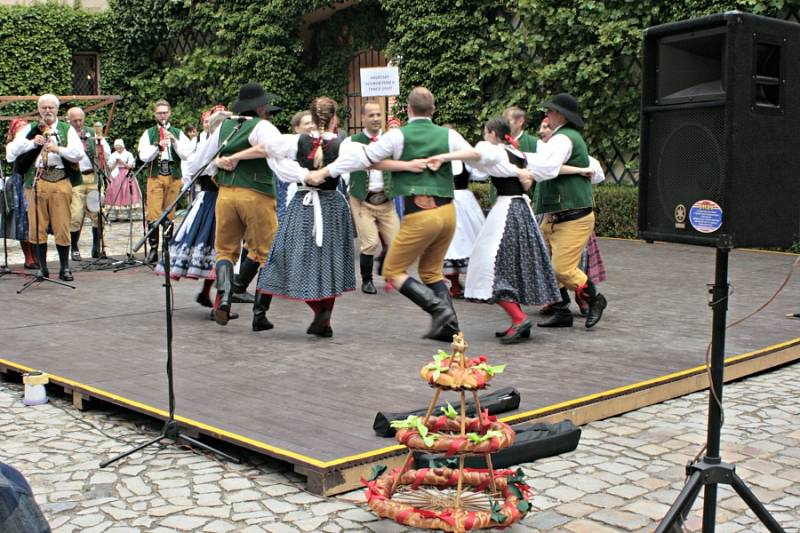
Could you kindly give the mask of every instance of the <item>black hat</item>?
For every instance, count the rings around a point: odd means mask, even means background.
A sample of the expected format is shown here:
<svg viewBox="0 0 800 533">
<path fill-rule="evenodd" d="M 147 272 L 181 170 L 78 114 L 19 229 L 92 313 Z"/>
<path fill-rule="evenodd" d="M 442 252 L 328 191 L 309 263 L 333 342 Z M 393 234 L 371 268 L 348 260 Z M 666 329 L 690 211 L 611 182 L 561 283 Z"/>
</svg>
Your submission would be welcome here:
<svg viewBox="0 0 800 533">
<path fill-rule="evenodd" d="M 234 101 L 231 108 L 234 113 L 242 113 L 246 111 L 255 111 L 258 107 L 266 105 L 270 114 L 281 110 L 281 107 L 272 105 L 272 101 L 277 97 L 273 94 L 265 92 L 262 86 L 254 81 L 240 87 L 238 99 Z"/>
<path fill-rule="evenodd" d="M 578 112 L 578 106 L 577 102 L 573 96 L 567 93 L 562 93 L 553 97 L 548 101 L 540 105 L 544 108 L 557 111 L 563 115 L 575 126 L 579 128 L 583 127 L 584 122 L 579 113 Z"/>
</svg>

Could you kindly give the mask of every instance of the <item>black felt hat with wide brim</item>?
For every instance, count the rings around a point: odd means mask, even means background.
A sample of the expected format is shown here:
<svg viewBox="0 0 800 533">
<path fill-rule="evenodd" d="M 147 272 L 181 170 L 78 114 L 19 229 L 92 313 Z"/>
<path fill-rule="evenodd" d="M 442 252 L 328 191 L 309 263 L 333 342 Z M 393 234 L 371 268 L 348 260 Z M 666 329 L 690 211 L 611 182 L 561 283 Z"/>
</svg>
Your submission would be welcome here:
<svg viewBox="0 0 800 533">
<path fill-rule="evenodd" d="M 265 92 L 263 88 L 259 83 L 252 82 L 244 85 L 240 88 L 238 98 L 232 104 L 231 108 L 234 113 L 242 113 L 248 111 L 253 111 L 262 106 L 266 106 L 270 114 L 280 111 L 282 108 L 271 103 L 277 98 L 274 94 Z"/>
</svg>

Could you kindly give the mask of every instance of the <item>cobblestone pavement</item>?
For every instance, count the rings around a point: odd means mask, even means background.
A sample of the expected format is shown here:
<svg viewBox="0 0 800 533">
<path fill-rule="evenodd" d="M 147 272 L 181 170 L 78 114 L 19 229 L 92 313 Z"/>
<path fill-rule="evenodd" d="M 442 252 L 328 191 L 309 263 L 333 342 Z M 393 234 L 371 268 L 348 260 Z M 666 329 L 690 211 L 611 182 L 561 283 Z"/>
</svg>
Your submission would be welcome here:
<svg viewBox="0 0 800 533">
<path fill-rule="evenodd" d="M 294 474 L 289 466 L 250 454 L 243 465 L 220 462 L 207 455 L 169 444 L 150 448 L 101 471 L 97 462 L 158 434 L 158 423 L 105 404 L 87 412 L 77 412 L 66 398 L 51 398 L 51 404 L 28 408 L 21 403 L 22 385 L 0 382 L 0 457 L 24 472 L 55 532 L 114 533 L 145 531 L 260 532 L 394 532 L 413 531 L 391 521 L 378 520 L 363 503 L 362 490 L 327 499 L 304 492 L 303 478 Z M 683 464 L 698 453 L 705 438 L 707 393 L 698 393 L 585 426 L 577 451 L 522 466 L 535 493 L 532 512 L 509 532 L 563 531 L 576 533 L 651 532 L 683 486 Z M 800 363 L 726 386 L 725 393 L 726 424 L 723 433 L 723 459 L 735 463 L 739 474 L 788 532 L 800 532 L 800 415 Z M 720 487 L 717 532 L 766 531 L 729 487 Z M 686 530 L 700 530 L 700 516 L 692 514 Z M 693 512 L 702 508 L 698 499 Z"/>
</svg>

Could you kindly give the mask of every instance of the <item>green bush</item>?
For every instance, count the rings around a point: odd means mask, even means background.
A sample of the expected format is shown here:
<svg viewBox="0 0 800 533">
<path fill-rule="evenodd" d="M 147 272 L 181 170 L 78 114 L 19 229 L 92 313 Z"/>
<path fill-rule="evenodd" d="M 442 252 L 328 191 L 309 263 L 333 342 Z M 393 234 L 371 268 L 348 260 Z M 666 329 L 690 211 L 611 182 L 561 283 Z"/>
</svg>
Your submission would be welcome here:
<svg viewBox="0 0 800 533">
<path fill-rule="evenodd" d="M 634 186 L 612 185 L 602 185 L 595 188 L 595 194 L 596 222 L 595 231 L 598 236 L 633 239 L 637 237 L 638 213 L 638 188 Z M 487 183 L 479 182 L 471 182 L 469 187 L 485 212 L 490 208 L 489 201 L 489 188 Z"/>
<path fill-rule="evenodd" d="M 595 188 L 596 223 L 595 231 L 598 236 L 637 239 L 638 213 L 638 187 L 619 185 L 601 185 Z"/>
</svg>

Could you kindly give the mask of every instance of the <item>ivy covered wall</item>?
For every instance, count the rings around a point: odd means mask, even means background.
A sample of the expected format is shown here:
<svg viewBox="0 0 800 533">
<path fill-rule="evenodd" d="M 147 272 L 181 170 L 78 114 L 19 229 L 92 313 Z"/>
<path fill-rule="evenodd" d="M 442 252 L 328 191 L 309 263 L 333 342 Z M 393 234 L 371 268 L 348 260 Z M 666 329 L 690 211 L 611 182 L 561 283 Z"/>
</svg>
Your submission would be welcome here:
<svg viewBox="0 0 800 533">
<path fill-rule="evenodd" d="M 800 0 L 745 0 L 731 3 L 714 0 L 609 0 L 437 0 L 364 0 L 311 27 L 311 45 L 305 47 L 301 32 L 303 15 L 335 5 L 331 0 L 208 0 L 204 1 L 112 0 L 108 11 L 96 15 L 55 4 L 0 8 L 0 94 L 68 93 L 71 87 L 70 58 L 73 51 L 94 50 L 101 52 L 101 93 L 122 95 L 111 133 L 132 143 L 152 121 L 151 104 L 162 96 L 174 104 L 173 122 L 179 125 L 198 121 L 200 112 L 213 103 L 230 103 L 242 83 L 255 79 L 276 95 L 286 111 L 276 117 L 277 124 L 285 126 L 293 111 L 304 109 L 314 95 L 327 94 L 341 100 L 347 82 L 346 67 L 354 53 L 369 48 L 380 49 L 400 64 L 402 92 L 420 84 L 429 87 L 437 97 L 437 121 L 453 123 L 472 140 L 477 140 L 483 120 L 514 104 L 534 112 L 550 94 L 567 90 L 578 98 L 587 122 L 586 135 L 593 152 L 610 162 L 623 160 L 630 171 L 636 171 L 639 131 L 639 59 L 642 31 L 647 26 L 733 9 L 771 16 L 797 17 Z"/>
</svg>

